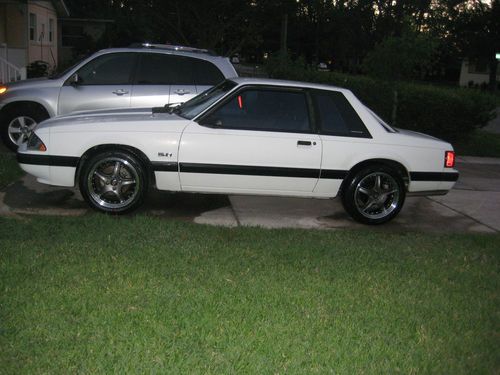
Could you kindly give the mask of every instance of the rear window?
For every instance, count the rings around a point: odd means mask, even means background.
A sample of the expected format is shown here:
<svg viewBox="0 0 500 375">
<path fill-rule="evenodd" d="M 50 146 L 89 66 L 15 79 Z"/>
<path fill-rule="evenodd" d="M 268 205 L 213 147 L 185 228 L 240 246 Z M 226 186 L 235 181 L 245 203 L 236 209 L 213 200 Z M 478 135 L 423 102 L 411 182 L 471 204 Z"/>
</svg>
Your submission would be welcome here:
<svg viewBox="0 0 500 375">
<path fill-rule="evenodd" d="M 331 91 L 318 91 L 313 92 L 318 112 L 317 114 L 318 120 L 322 134 L 340 136 L 370 138 L 371 137 L 363 122 L 349 102 L 341 92 Z"/>
</svg>

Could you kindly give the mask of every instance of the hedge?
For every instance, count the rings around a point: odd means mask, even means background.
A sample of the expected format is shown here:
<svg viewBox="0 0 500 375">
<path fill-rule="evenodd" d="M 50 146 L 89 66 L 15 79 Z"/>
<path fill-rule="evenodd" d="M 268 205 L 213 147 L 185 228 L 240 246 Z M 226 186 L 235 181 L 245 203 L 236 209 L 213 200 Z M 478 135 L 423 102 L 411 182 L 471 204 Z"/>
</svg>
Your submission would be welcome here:
<svg viewBox="0 0 500 375">
<path fill-rule="evenodd" d="M 349 89 L 364 103 L 390 124 L 394 100 L 394 89 L 398 94 L 396 117 L 396 126 L 402 128 L 423 132 L 450 141 L 463 140 L 469 136 L 471 132 L 486 125 L 493 117 L 495 108 L 500 105 L 500 98 L 491 94 L 470 89 L 439 87 L 418 83 L 400 82 L 392 84 L 365 76 L 344 74 L 336 72 L 327 72 L 317 71 L 307 68 L 303 64 L 276 59 L 270 61 L 266 66 L 269 76 L 275 78 L 328 84 Z"/>
</svg>

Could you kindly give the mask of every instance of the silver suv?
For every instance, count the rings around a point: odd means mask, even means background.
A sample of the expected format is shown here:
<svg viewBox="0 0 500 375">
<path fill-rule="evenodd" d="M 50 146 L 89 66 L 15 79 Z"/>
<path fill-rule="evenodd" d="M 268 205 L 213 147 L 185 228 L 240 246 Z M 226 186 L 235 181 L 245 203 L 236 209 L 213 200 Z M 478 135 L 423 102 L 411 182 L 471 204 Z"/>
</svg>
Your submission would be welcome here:
<svg viewBox="0 0 500 375">
<path fill-rule="evenodd" d="M 22 81 L 0 87 L 0 134 L 5 144 L 13 150 L 27 140 L 32 130 L 37 123 L 53 116 L 74 112 L 128 107 L 132 108 L 151 107 L 184 102 L 223 80 L 238 75 L 228 58 L 217 56 L 207 50 L 178 46 L 150 44 L 144 44 L 137 47 L 105 49 L 94 54 L 61 73 L 47 78 Z"/>
</svg>

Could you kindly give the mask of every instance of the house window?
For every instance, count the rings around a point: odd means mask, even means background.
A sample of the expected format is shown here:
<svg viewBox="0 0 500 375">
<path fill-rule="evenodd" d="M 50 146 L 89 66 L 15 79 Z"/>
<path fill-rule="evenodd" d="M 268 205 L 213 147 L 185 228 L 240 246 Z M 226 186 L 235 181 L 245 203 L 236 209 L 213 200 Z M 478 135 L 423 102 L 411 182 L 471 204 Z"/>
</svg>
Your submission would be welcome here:
<svg viewBox="0 0 500 375">
<path fill-rule="evenodd" d="M 32 13 L 30 13 L 29 16 L 29 37 L 31 41 L 35 41 L 36 39 L 36 14 Z"/>
<path fill-rule="evenodd" d="M 41 26 L 42 30 L 40 35 L 39 40 L 42 44 L 43 41 L 45 41 L 45 24 L 42 24 Z"/>
<path fill-rule="evenodd" d="M 49 42 L 51 43 L 53 42 L 54 34 L 54 21 L 53 19 L 49 19 Z"/>
</svg>

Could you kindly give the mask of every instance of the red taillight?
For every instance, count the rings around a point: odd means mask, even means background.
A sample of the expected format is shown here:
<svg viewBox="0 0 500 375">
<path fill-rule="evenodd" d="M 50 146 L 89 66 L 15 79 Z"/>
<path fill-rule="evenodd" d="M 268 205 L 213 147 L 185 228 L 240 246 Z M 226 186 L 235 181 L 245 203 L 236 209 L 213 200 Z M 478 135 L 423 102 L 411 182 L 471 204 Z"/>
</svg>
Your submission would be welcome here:
<svg viewBox="0 0 500 375">
<path fill-rule="evenodd" d="M 446 151 L 445 154 L 445 167 L 448 168 L 453 168 L 455 165 L 455 152 L 453 151 Z"/>
<path fill-rule="evenodd" d="M 238 102 L 238 105 L 240 109 L 243 109 L 243 105 L 242 96 L 240 95 L 239 94 L 237 98 Z"/>
</svg>

